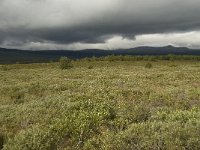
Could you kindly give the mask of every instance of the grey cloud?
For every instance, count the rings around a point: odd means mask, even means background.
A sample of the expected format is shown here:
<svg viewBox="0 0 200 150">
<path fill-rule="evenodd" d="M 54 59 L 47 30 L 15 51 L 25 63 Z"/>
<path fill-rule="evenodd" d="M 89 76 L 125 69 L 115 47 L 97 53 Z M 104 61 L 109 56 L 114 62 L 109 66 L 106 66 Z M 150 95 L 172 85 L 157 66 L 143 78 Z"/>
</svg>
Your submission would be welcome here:
<svg viewBox="0 0 200 150">
<path fill-rule="evenodd" d="M 200 12 L 200 0 L 147 0 L 94 0 L 26 0 L 0 0 L 0 43 L 11 43 L 15 44 L 17 43 L 21 44 L 31 42 L 44 42 L 46 41 L 55 43 L 68 44 L 77 42 L 84 43 L 102 43 L 114 36 L 120 36 L 133 39 L 136 35 L 156 33 L 184 32 L 189 31 L 199 30 L 200 26 L 200 20 L 199 16 Z"/>
</svg>

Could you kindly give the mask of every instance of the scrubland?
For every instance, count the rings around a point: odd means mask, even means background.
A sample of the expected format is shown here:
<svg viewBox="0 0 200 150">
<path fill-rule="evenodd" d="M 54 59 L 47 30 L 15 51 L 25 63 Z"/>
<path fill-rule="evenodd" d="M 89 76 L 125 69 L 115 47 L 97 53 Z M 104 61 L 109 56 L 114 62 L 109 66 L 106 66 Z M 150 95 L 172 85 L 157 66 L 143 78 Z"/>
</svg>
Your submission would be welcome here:
<svg viewBox="0 0 200 150">
<path fill-rule="evenodd" d="M 0 66 L 0 149 L 9 150 L 69 150 L 76 149 L 91 150 L 95 149 L 112 150 L 171 150 L 200 150 L 200 62 L 198 61 L 137 61 L 93 61 L 82 60 L 78 61 L 73 61 L 74 68 L 61 70 L 57 63 L 35 64 L 24 64 L 4 65 Z M 145 67 L 147 63 L 151 63 L 151 67 Z"/>
</svg>

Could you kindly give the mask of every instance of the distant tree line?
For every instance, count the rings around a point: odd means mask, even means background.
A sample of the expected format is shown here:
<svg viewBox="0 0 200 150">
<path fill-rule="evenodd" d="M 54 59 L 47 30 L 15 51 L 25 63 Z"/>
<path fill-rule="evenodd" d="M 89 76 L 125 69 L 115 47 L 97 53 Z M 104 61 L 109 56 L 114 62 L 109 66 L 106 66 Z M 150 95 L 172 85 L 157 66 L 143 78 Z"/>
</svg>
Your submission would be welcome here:
<svg viewBox="0 0 200 150">
<path fill-rule="evenodd" d="M 152 55 L 154 56 L 149 55 L 139 56 L 123 55 L 110 55 L 102 57 L 83 58 L 80 60 L 95 61 L 151 61 L 164 60 L 168 61 L 167 60 L 171 61 L 178 60 L 185 60 L 200 61 L 200 56 L 190 55 L 174 55 L 171 54 L 167 55 Z"/>
</svg>

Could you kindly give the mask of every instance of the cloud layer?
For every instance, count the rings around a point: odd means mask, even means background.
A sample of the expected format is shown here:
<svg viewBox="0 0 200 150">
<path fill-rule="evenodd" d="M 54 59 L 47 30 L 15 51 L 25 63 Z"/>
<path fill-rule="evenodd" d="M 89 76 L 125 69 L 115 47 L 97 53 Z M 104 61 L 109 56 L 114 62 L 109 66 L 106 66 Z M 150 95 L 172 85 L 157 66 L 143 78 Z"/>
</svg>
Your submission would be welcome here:
<svg viewBox="0 0 200 150">
<path fill-rule="evenodd" d="M 136 37 L 144 35 L 168 35 L 174 36 L 174 33 L 181 35 L 188 34 L 192 32 L 199 37 L 200 23 L 199 15 L 200 13 L 200 1 L 198 0 L 148 0 L 77 0 L 0 0 L 0 45 L 6 46 L 28 48 L 34 48 L 41 49 L 46 48 L 45 45 L 50 49 L 58 48 L 59 47 L 64 49 L 72 47 L 80 47 L 74 49 L 80 49 L 83 47 L 110 47 L 112 48 L 123 47 L 124 39 L 132 42 L 131 46 L 138 42 Z M 184 42 L 187 45 L 198 47 L 197 43 L 200 43 L 197 39 L 195 44 L 191 38 Z M 118 38 L 120 38 L 116 44 L 116 46 L 109 45 L 109 42 Z M 183 40 L 179 39 L 176 36 L 174 43 L 182 43 Z M 167 40 L 163 38 L 163 41 L 157 40 L 158 44 Z M 151 39 L 150 36 L 146 43 L 151 43 Z M 145 43 L 141 43 L 142 46 Z"/>
</svg>

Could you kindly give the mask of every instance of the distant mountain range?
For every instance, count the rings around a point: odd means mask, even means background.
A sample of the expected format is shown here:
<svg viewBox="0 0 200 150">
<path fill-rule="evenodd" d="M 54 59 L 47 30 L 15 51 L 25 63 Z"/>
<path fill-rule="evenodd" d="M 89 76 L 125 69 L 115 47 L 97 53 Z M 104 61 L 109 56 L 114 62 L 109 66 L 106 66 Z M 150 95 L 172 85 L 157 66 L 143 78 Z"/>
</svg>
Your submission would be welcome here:
<svg viewBox="0 0 200 150">
<path fill-rule="evenodd" d="M 174 47 L 170 45 L 169 46 L 161 47 L 148 47 L 146 46 L 127 49 L 108 50 L 94 49 L 88 49 L 75 51 L 73 50 L 39 50 L 35 51 L 31 50 L 24 50 L 10 49 L 0 48 L 0 64 L 13 63 L 19 62 L 20 63 L 44 62 L 48 62 L 51 60 L 58 60 L 61 56 L 65 56 L 76 59 L 78 58 L 91 57 L 93 56 L 98 57 L 110 55 L 166 55 L 170 54 L 181 55 L 200 55 L 200 49 L 191 49 L 184 47 Z"/>
</svg>

